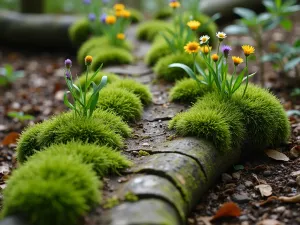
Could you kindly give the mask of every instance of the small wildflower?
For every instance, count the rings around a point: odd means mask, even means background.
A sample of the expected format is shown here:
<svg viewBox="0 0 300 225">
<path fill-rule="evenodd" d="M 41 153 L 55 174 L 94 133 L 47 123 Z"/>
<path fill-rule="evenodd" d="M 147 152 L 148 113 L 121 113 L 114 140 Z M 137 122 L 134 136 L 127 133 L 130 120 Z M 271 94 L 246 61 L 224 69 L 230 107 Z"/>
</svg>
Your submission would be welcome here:
<svg viewBox="0 0 300 225">
<path fill-rule="evenodd" d="M 131 12 L 127 10 L 123 10 L 121 16 L 121 17 L 128 18 L 131 16 Z"/>
<path fill-rule="evenodd" d="M 116 17 L 114 16 L 106 16 L 106 21 L 105 19 L 106 24 L 111 24 L 109 25 L 115 24 L 116 20 Z"/>
<path fill-rule="evenodd" d="M 253 46 L 247 45 L 243 45 L 242 48 L 246 57 L 250 56 L 249 55 L 254 53 L 255 52 L 255 48 Z"/>
<path fill-rule="evenodd" d="M 227 36 L 226 35 L 226 33 L 222 32 L 221 32 L 217 32 L 216 35 L 218 38 L 221 43 Z"/>
<path fill-rule="evenodd" d="M 72 65 L 72 61 L 70 59 L 66 59 L 65 62 L 65 67 L 68 69 L 70 69 Z"/>
<path fill-rule="evenodd" d="M 87 65 L 87 66 L 91 65 L 92 61 L 93 61 L 93 57 L 89 55 L 85 57 L 85 65 Z"/>
<path fill-rule="evenodd" d="M 229 46 L 225 45 L 223 45 L 221 49 L 223 53 L 225 58 L 228 58 L 229 52 L 233 49 Z"/>
<path fill-rule="evenodd" d="M 180 6 L 180 2 L 171 0 L 169 4 L 170 7 L 174 9 L 177 8 L 181 7 Z"/>
<path fill-rule="evenodd" d="M 191 30 L 197 30 L 201 24 L 199 21 L 192 20 L 194 21 L 190 21 L 186 24 L 190 27 Z"/>
<path fill-rule="evenodd" d="M 118 33 L 117 35 L 117 39 L 122 40 L 126 39 L 125 38 L 125 34 L 123 33 Z"/>
<path fill-rule="evenodd" d="M 106 16 L 108 16 L 104 13 L 100 16 L 100 20 L 102 23 L 106 23 Z"/>
<path fill-rule="evenodd" d="M 203 35 L 205 36 L 202 36 L 199 38 L 201 46 L 203 44 L 205 44 L 209 41 L 210 37 L 207 35 Z"/>
<path fill-rule="evenodd" d="M 66 78 L 69 80 L 71 80 L 71 76 L 70 71 L 66 71 L 65 74 Z"/>
<path fill-rule="evenodd" d="M 200 49 L 200 46 L 198 42 L 189 42 L 188 45 L 187 43 L 185 47 L 184 45 L 185 52 L 189 53 L 190 54 L 194 53 L 198 53 Z"/>
<path fill-rule="evenodd" d="M 210 46 L 209 48 L 206 44 L 205 46 L 201 46 L 201 52 L 205 54 L 208 54 L 211 50 L 212 47 Z"/>
<path fill-rule="evenodd" d="M 214 62 L 217 62 L 219 58 L 220 57 L 216 54 L 213 54 L 211 57 Z"/>
<path fill-rule="evenodd" d="M 87 5 L 91 4 L 91 0 L 83 0 L 83 4 Z"/>
<path fill-rule="evenodd" d="M 237 66 L 242 63 L 243 63 L 243 59 L 239 57 L 233 56 L 232 55 L 232 59 L 233 61 L 235 66 Z"/>
<path fill-rule="evenodd" d="M 97 16 L 93 13 L 90 13 L 88 16 L 89 20 L 93 22 L 94 20 L 95 22 L 96 17 Z"/>
<path fill-rule="evenodd" d="M 115 11 L 121 11 L 125 9 L 125 5 L 123 4 L 115 4 L 114 7 Z"/>
</svg>

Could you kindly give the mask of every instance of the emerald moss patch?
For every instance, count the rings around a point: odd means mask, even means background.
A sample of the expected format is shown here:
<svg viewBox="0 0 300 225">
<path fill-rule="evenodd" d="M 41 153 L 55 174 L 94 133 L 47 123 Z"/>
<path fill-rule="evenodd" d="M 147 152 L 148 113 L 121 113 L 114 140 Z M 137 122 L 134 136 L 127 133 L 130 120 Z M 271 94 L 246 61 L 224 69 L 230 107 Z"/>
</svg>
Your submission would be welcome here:
<svg viewBox="0 0 300 225">
<path fill-rule="evenodd" d="M 159 59 L 172 53 L 172 52 L 169 46 L 165 40 L 161 40 L 161 39 L 159 40 L 154 42 L 154 43 L 151 47 L 147 54 L 146 53 L 145 61 L 147 65 L 152 66 L 156 64 L 156 63 Z"/>
<path fill-rule="evenodd" d="M 87 19 L 81 19 L 83 20 L 79 20 L 72 24 L 69 29 L 69 36 L 73 45 L 78 46 L 79 46 L 85 41 L 89 38 L 89 36 L 91 33 L 89 22 Z"/>
<path fill-rule="evenodd" d="M 171 24 L 167 22 L 158 20 L 150 20 L 152 21 L 147 21 L 139 25 L 137 29 L 137 37 L 139 40 L 143 40 L 147 41 L 152 42 L 156 36 L 158 34 L 161 32 L 165 31 L 165 30 L 170 28 Z"/>
</svg>

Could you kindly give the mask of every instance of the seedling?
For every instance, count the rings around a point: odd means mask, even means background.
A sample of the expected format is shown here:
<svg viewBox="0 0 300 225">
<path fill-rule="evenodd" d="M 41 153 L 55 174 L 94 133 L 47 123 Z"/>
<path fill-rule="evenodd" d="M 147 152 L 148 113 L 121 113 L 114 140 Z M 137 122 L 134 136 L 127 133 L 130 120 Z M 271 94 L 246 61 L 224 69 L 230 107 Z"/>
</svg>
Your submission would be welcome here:
<svg viewBox="0 0 300 225">
<path fill-rule="evenodd" d="M 13 67 L 9 64 L 5 64 L 4 67 L 0 68 L 0 86 L 4 86 L 4 87 L 9 85 L 13 83 L 18 79 L 24 77 L 24 71 L 14 71 Z"/>
<path fill-rule="evenodd" d="M 35 118 L 35 117 L 29 114 L 25 114 L 22 112 L 10 111 L 12 112 L 8 112 L 7 116 L 12 118 L 15 119 L 20 120 L 18 121 L 23 122 L 27 120 L 34 120 Z"/>
</svg>

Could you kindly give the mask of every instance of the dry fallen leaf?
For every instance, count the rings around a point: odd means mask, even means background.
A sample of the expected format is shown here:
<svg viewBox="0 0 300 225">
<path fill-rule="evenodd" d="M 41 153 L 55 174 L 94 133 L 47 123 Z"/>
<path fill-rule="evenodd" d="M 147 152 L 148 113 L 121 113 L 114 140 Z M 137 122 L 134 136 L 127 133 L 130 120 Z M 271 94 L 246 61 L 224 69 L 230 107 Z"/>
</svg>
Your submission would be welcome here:
<svg viewBox="0 0 300 225">
<path fill-rule="evenodd" d="M 272 219 L 266 219 L 261 221 L 260 221 L 256 224 L 259 225 L 282 225 L 284 224 L 280 222 L 280 221 Z"/>
<path fill-rule="evenodd" d="M 267 197 L 271 195 L 272 195 L 272 187 L 270 185 L 266 184 L 261 184 L 256 186 L 255 185 L 255 189 L 258 189 L 260 192 L 263 198 L 264 197 L 266 196 Z"/>
<path fill-rule="evenodd" d="M 278 198 L 280 201 L 290 203 L 300 203 L 300 194 L 292 197 L 288 197 L 282 196 Z"/>
<path fill-rule="evenodd" d="M 265 150 L 266 155 L 271 158 L 279 161 L 289 161 L 289 158 L 284 154 L 280 152 L 275 150 L 272 150 L 268 149 L 270 150 Z"/>
<path fill-rule="evenodd" d="M 294 146 L 290 151 L 290 153 L 294 158 L 298 158 L 300 155 L 300 145 L 298 145 Z"/>
<path fill-rule="evenodd" d="M 3 146 L 4 145 L 16 144 L 17 141 L 20 135 L 20 134 L 16 132 L 12 132 L 10 133 L 6 136 L 2 142 Z"/>
<path fill-rule="evenodd" d="M 239 217 L 241 214 L 241 210 L 237 204 L 233 202 L 228 202 L 223 204 L 212 218 L 211 221 L 223 217 Z"/>
</svg>

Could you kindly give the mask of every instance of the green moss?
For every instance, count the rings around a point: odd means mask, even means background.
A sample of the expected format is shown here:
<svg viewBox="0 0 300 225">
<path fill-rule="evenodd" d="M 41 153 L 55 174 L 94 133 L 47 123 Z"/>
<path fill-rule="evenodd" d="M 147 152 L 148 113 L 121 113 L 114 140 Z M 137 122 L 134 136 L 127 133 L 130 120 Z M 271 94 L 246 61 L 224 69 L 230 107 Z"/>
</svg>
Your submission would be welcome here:
<svg viewBox="0 0 300 225">
<path fill-rule="evenodd" d="M 79 156 L 82 162 L 83 163 L 92 165 L 93 169 L 99 177 L 103 177 L 109 175 L 120 174 L 121 171 L 127 168 L 133 164 L 118 152 L 106 146 L 100 146 L 93 144 L 83 144 L 80 142 L 75 142 L 71 141 L 70 143 L 64 144 L 51 145 L 50 147 L 43 150 L 43 151 L 39 152 L 31 157 L 30 156 L 30 160 L 40 160 L 46 157 L 51 158 L 54 156 L 64 155 Z"/>
<path fill-rule="evenodd" d="M 207 85 L 200 84 L 196 81 L 194 79 L 188 78 L 184 78 L 184 79 L 177 81 L 174 87 L 171 89 L 170 94 L 170 100 L 175 102 L 194 103 L 200 97 L 201 97 L 208 92 L 209 92 Z"/>
<path fill-rule="evenodd" d="M 79 46 L 85 41 L 89 38 L 89 36 L 91 33 L 89 22 L 87 19 L 81 19 L 83 20 L 79 20 L 72 24 L 69 29 L 69 36 L 73 45 L 78 46 Z"/>
<path fill-rule="evenodd" d="M 103 204 L 103 208 L 106 209 L 110 209 L 120 204 L 120 200 L 115 196 L 114 196 L 110 198 L 106 200 L 107 201 Z"/>
<path fill-rule="evenodd" d="M 90 55 L 94 56 L 94 58 L 91 66 L 92 70 L 96 71 L 103 63 L 103 67 L 106 67 L 112 65 L 128 64 L 132 63 L 134 59 L 132 54 L 126 50 L 122 49 L 123 48 L 111 47 L 101 47 L 94 49 L 92 53 L 90 51 Z"/>
<path fill-rule="evenodd" d="M 151 42 L 154 40 L 155 36 L 161 32 L 165 31 L 165 30 L 170 28 L 171 24 L 163 21 L 156 20 L 152 20 L 143 23 L 138 26 L 137 31 L 137 37 L 139 40 L 143 40 Z"/>
<path fill-rule="evenodd" d="M 4 192 L 4 200 L 2 214 L 4 216 L 16 215 L 17 214 L 24 216 L 30 224 L 37 225 L 63 225 L 67 224 L 74 225 L 78 224 L 78 220 L 94 206 L 100 202 L 100 193 L 99 191 L 100 183 L 96 175 L 92 169 L 92 165 L 82 164 L 78 157 L 66 155 L 57 155 L 50 158 L 45 153 L 44 157 L 40 157 L 36 160 L 29 161 L 18 169 L 14 171 L 7 183 L 7 186 Z"/>
<path fill-rule="evenodd" d="M 278 145 L 287 141 L 290 135 L 290 124 L 287 117 L 285 112 L 279 100 L 272 94 L 268 91 L 254 85 L 250 84 L 243 99 L 241 96 L 243 91 L 243 87 L 239 89 L 237 93 L 233 96 L 233 100 L 238 106 L 243 114 L 243 118 L 245 126 L 247 133 L 244 147 L 252 151 L 255 150 L 259 150 L 263 149 L 267 147 L 273 147 Z"/>
<path fill-rule="evenodd" d="M 98 52 L 104 51 L 103 48 L 111 47 L 115 47 L 113 46 L 112 46 L 109 39 L 105 36 L 100 36 L 102 37 L 95 37 L 91 38 L 82 44 L 77 53 L 77 60 L 80 65 L 84 65 L 84 59 L 87 55 L 91 55 L 94 57 Z M 125 41 L 124 41 L 119 48 L 121 48 L 130 51 L 132 48 L 131 44 L 129 42 Z M 97 51 L 94 50 L 97 49 Z"/>
<path fill-rule="evenodd" d="M 99 100 L 97 105 L 100 109 L 107 110 L 111 111 L 115 113 L 119 116 L 125 121 L 135 121 L 140 119 L 142 114 L 142 104 L 140 99 L 134 94 L 126 90 L 119 88 L 110 88 L 109 86 L 101 90 Z"/>
<path fill-rule="evenodd" d="M 143 14 L 139 11 L 137 9 L 131 8 L 129 10 L 131 14 L 131 21 L 133 24 L 141 22 L 144 18 Z"/>
<path fill-rule="evenodd" d="M 152 95 L 150 91 L 149 92 L 149 88 L 134 80 L 130 79 L 123 79 L 125 80 L 120 80 L 113 83 L 114 84 L 109 85 L 110 88 L 119 88 L 124 89 L 131 92 L 140 98 L 141 102 L 145 105 L 149 105 L 152 101 Z"/>
<path fill-rule="evenodd" d="M 172 54 L 164 57 L 159 60 L 156 64 L 154 68 L 154 71 L 159 79 L 163 79 L 167 81 L 173 81 L 181 79 L 188 76 L 184 70 L 180 68 L 169 68 L 168 66 L 173 63 L 182 63 L 192 68 L 194 63 L 192 56 L 186 53 L 181 53 L 179 54 Z M 205 65 L 202 58 L 198 57 L 197 58 L 198 65 L 199 64 L 204 69 Z"/>
<path fill-rule="evenodd" d="M 107 72 L 101 71 L 100 72 L 99 71 L 95 77 L 94 77 L 93 81 L 97 84 L 99 84 L 100 83 L 103 76 L 107 76 L 108 78 L 107 83 L 110 84 L 116 81 L 120 80 L 119 76 L 115 74 Z M 82 73 L 75 82 L 76 85 L 81 87 L 84 91 L 85 90 L 86 74 L 87 73 Z M 89 76 L 87 77 L 90 77 L 94 75 L 94 72 L 92 71 L 93 72 L 89 72 Z"/>
<path fill-rule="evenodd" d="M 138 152 L 138 156 L 140 157 L 145 156 L 149 156 L 150 155 L 147 151 L 141 150 Z"/>
<path fill-rule="evenodd" d="M 135 202 L 139 200 L 138 196 L 131 192 L 127 192 L 124 197 L 125 201 L 131 202 Z"/>
<path fill-rule="evenodd" d="M 162 8 L 158 11 L 155 13 L 154 18 L 159 20 L 163 20 L 168 19 L 172 16 L 172 9 L 169 7 L 165 7 L 167 8 Z"/>
<path fill-rule="evenodd" d="M 154 43 L 146 55 L 145 60 L 146 64 L 150 66 L 152 66 L 156 64 L 156 63 L 159 59 L 172 53 L 172 52 L 165 40 L 158 40 L 160 41 L 155 41 Z"/>
</svg>

